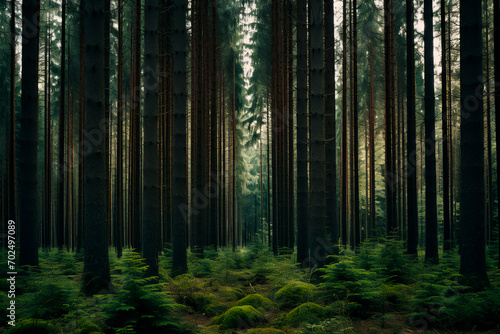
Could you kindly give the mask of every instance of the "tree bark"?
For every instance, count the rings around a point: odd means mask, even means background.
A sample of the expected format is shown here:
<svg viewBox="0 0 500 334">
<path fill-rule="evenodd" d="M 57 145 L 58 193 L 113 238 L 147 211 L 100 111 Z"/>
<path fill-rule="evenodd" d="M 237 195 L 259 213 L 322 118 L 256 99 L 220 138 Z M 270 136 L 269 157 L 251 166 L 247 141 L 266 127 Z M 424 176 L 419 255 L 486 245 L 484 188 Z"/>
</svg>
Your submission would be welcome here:
<svg viewBox="0 0 500 334">
<path fill-rule="evenodd" d="M 22 51 L 22 72 L 21 83 L 22 87 L 21 104 L 21 126 L 19 140 L 20 155 L 18 180 L 19 184 L 19 201 L 23 206 L 19 213 L 19 235 L 20 245 L 19 266 L 38 266 L 38 228 L 39 218 L 38 205 L 37 187 L 38 183 L 37 179 L 38 105 L 38 61 L 39 39 L 39 22 L 38 17 L 40 9 L 40 0 L 22 0 L 22 36 L 23 40 Z"/>
<path fill-rule="evenodd" d="M 461 87 L 461 149 L 460 153 L 461 163 L 460 175 L 467 177 L 461 177 L 461 223 L 460 232 L 461 252 L 460 273 L 467 282 L 477 287 L 489 285 L 485 262 L 484 207 L 484 119 L 482 99 L 480 95 L 483 90 L 483 85 L 480 79 L 482 72 L 482 18 L 481 1 L 467 0 L 460 0 L 460 37 L 461 45 L 460 49 Z"/>
<path fill-rule="evenodd" d="M 102 140 L 94 143 L 84 159 L 84 193 L 85 199 L 84 206 L 85 226 L 84 247 L 85 251 L 83 280 L 82 289 L 85 295 L 92 295 L 97 293 L 108 292 L 112 290 L 109 265 L 106 221 L 105 198 L 106 180 L 104 143 Z M 102 42 L 104 38 L 104 2 L 96 0 L 85 0 L 85 7 L 85 122 L 85 130 L 89 135 L 102 133 L 100 123 L 104 115 L 104 48 Z"/>
</svg>

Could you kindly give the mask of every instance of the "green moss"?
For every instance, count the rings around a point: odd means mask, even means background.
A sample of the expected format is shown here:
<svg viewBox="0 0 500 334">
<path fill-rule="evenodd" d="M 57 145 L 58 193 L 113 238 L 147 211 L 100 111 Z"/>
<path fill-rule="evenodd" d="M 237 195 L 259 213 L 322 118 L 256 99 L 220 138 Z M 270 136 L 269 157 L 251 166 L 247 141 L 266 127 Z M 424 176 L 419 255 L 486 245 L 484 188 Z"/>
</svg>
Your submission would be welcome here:
<svg viewBox="0 0 500 334">
<path fill-rule="evenodd" d="M 309 302 L 301 305 L 295 308 L 286 315 L 286 322 L 289 326 L 293 327 L 297 327 L 301 325 L 301 323 L 305 322 L 310 323 L 318 323 L 321 319 L 325 317 L 325 311 L 324 307 L 314 303 Z"/>
<path fill-rule="evenodd" d="M 289 309 L 293 308 L 301 304 L 313 300 L 313 293 L 315 286 L 311 284 L 298 281 L 297 282 L 293 282 L 286 285 L 277 291 L 274 296 L 274 300 L 277 302 L 280 308 Z"/>
<path fill-rule="evenodd" d="M 217 290 L 216 292 L 218 296 L 222 297 L 223 300 L 228 301 L 234 301 L 239 300 L 245 296 L 245 295 L 241 289 L 228 286 L 220 286 Z"/>
<path fill-rule="evenodd" d="M 263 310 L 267 310 L 271 309 L 273 304 L 271 300 L 262 296 L 263 295 L 257 294 L 250 294 L 242 299 L 236 304 L 237 306 L 250 305 L 257 309 Z"/>
<path fill-rule="evenodd" d="M 229 305 L 222 303 L 218 303 L 214 302 L 206 306 L 203 311 L 204 311 L 205 314 L 211 317 L 217 316 L 220 315 L 228 310 L 230 307 Z"/>
<path fill-rule="evenodd" d="M 248 328 L 255 327 L 261 324 L 266 321 L 265 317 L 263 316 L 261 312 L 257 310 L 252 306 L 249 305 L 237 306 L 231 308 L 219 317 L 215 317 L 212 322 L 220 326 L 220 329 L 224 330 L 233 328 L 242 329 Z"/>
<path fill-rule="evenodd" d="M 285 332 L 281 330 L 273 328 L 253 328 L 255 329 L 250 329 L 245 332 L 245 333 L 250 334 L 285 334 Z"/>
</svg>

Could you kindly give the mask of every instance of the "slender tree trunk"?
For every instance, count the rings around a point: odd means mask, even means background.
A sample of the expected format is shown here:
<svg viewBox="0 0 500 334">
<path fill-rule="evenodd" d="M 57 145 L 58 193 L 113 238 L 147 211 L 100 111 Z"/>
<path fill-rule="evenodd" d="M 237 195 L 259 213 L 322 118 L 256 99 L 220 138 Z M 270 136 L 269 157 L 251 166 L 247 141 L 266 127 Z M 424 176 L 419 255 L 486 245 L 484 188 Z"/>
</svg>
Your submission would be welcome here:
<svg viewBox="0 0 500 334">
<path fill-rule="evenodd" d="M 375 133 L 374 129 L 375 125 L 375 94 L 374 90 L 375 86 L 374 79 L 374 57 L 373 44 L 370 40 L 370 100 L 369 121 L 370 145 L 370 150 L 370 217 L 369 236 L 375 236 L 375 221 L 376 217 L 375 200 Z"/>
<path fill-rule="evenodd" d="M 393 167 L 393 131 L 394 105 L 393 96 L 394 82 L 393 53 L 393 0 L 384 0 L 384 34 L 385 56 L 385 144 L 385 172 L 386 212 L 386 234 L 390 235 L 397 232 L 397 227 L 396 220 L 394 216 L 394 207 L 395 177 Z"/>
<path fill-rule="evenodd" d="M 62 14 L 61 37 L 61 60 L 60 83 L 59 112 L 58 159 L 58 175 L 57 184 L 58 188 L 57 195 L 57 229 L 57 247 L 61 250 L 65 242 L 64 238 L 65 212 L 65 198 L 64 181 L 65 183 L 67 169 L 65 163 L 65 113 L 65 87 L 66 73 L 65 69 L 66 57 L 66 0 L 62 0 Z"/>
<path fill-rule="evenodd" d="M 361 227 L 359 213 L 359 161 L 358 157 L 359 153 L 358 122 L 358 80 L 357 57 L 358 54 L 357 49 L 357 1 L 353 0 L 353 14 L 352 12 L 353 21 L 352 25 L 353 27 L 352 56 L 353 68 L 352 79 L 353 103 L 352 108 L 353 122 L 352 127 L 353 131 L 352 135 L 353 139 L 353 185 L 354 207 L 353 215 L 354 231 L 355 235 L 353 239 L 354 243 L 353 247 L 357 247 L 360 245 Z"/>
<path fill-rule="evenodd" d="M 448 138 L 449 140 L 448 131 L 447 90 L 447 70 L 446 47 L 446 11 L 445 0 L 441 0 L 441 36 L 442 58 L 442 124 L 443 150 L 443 235 L 444 241 L 443 248 L 446 252 L 451 249 L 450 224 L 450 197 L 449 192 L 450 186 L 449 151 Z"/>
<path fill-rule="evenodd" d="M 21 126 L 19 140 L 20 157 L 19 168 L 19 202 L 23 204 L 22 210 L 19 211 L 19 235 L 20 245 L 19 266 L 38 266 L 38 224 L 39 220 L 37 192 L 32 190 L 37 189 L 37 146 L 38 136 L 37 132 L 38 122 L 38 62 L 39 40 L 39 22 L 38 18 L 40 7 L 40 0 L 23 0 L 22 7 L 22 36 L 23 40 L 22 51 L 22 73 L 21 82 L 22 86 L 21 105 Z"/>
<path fill-rule="evenodd" d="M 343 0 L 343 24 L 342 41 L 343 45 L 342 68 L 342 132 L 342 138 L 341 142 L 342 146 L 341 153 L 342 154 L 341 161 L 342 168 L 341 177 L 341 223 L 342 241 L 345 246 L 348 242 L 347 236 L 348 202 L 348 176 L 347 174 L 348 170 L 347 165 L 348 161 L 347 144 L 347 73 L 347 1 Z"/>
<path fill-rule="evenodd" d="M 85 257 L 82 289 L 85 295 L 90 295 L 112 290 L 109 265 L 106 219 L 105 199 L 106 180 L 104 142 L 96 142 L 91 151 L 84 158 L 84 194 L 85 198 L 84 207 L 85 227 L 84 245 Z M 85 132 L 90 133 L 101 131 L 100 123 L 104 115 L 104 47 L 102 42 L 104 38 L 104 2 L 96 0 L 85 0 L 85 7 L 85 121 Z"/>
<path fill-rule="evenodd" d="M 156 69 L 158 68 L 158 0 L 146 0 L 145 9 L 145 35 L 144 62 L 144 81 L 145 87 L 144 110 L 144 154 L 143 183 L 143 194 L 144 198 L 143 202 L 142 247 L 142 253 L 146 261 L 148 268 L 145 274 L 147 277 L 158 276 L 158 260 L 159 212 L 158 171 L 157 167 L 158 119 L 158 73 Z"/>
<path fill-rule="evenodd" d="M 84 236 L 84 159 L 84 113 L 85 99 L 84 97 L 85 91 L 84 83 L 85 67 L 85 3 L 88 0 L 83 0 L 80 2 L 79 33 L 79 112 L 79 169 L 78 173 L 79 177 L 78 188 L 79 193 L 78 200 L 78 218 L 76 250 L 78 252 L 83 248 Z"/>
<path fill-rule="evenodd" d="M 310 90 L 309 94 L 310 120 L 309 136 L 311 143 L 309 154 L 310 170 L 311 177 L 310 184 L 310 210 L 309 214 L 310 220 L 310 244 L 311 254 L 315 255 L 313 263 L 311 259 L 310 268 L 314 266 L 322 267 L 326 258 L 322 256 L 324 251 L 322 241 L 325 235 L 324 221 L 325 203 L 325 175 L 324 164 L 325 160 L 324 149 L 324 79 L 323 42 L 323 5 L 321 0 L 310 0 L 309 7 L 310 14 L 309 31 L 310 62 L 309 67 L 310 74 L 309 79 L 309 84 Z"/>
<path fill-rule="evenodd" d="M 500 82 L 500 5 L 499 1 L 494 1 L 494 13 L 493 11 L 494 22 L 494 80 L 496 83 Z M 500 147 L 500 85 L 496 85 L 494 94 L 495 94 L 494 100 L 495 108 L 495 118 L 496 148 Z M 496 149 L 497 175 L 497 199 L 498 211 L 500 214 L 500 170 L 499 166 L 500 158 L 500 150 Z M 500 268 L 500 232 L 499 235 L 499 243 L 498 241 L 499 248 L 498 252 L 499 252 L 498 268 Z M 498 218 L 497 221 L 498 230 L 500 231 L 500 218 Z"/>
<path fill-rule="evenodd" d="M 118 259 L 122 256 L 122 227 L 124 223 L 124 211 L 123 204 L 124 200 L 123 175 L 123 104 L 123 0 L 118 0 L 118 73 L 117 112 L 117 172 L 116 176 L 117 202 L 117 218 L 114 224 L 114 240 Z"/>
<path fill-rule="evenodd" d="M 44 160 L 44 187 L 43 185 L 44 193 L 44 205 L 43 203 L 44 212 L 42 232 L 42 247 L 49 248 L 51 244 L 52 206 L 52 155 L 51 120 L 51 114 L 50 97 L 51 84 L 50 77 L 51 73 L 50 68 L 50 39 L 49 35 L 50 29 L 47 27 L 45 42 L 45 66 L 44 70 L 45 74 L 44 94 L 45 98 L 45 111 L 44 135 L 45 139 Z"/>
<path fill-rule="evenodd" d="M 326 213 L 327 225 L 329 229 L 331 240 L 335 245 L 339 242 L 340 232 L 338 221 L 337 202 L 337 190 L 336 185 L 337 181 L 336 164 L 336 123 L 335 118 L 336 114 L 335 99 L 335 51 L 334 28 L 334 13 L 333 0 L 324 0 L 324 13 L 325 55 L 325 140 L 326 200 Z M 337 248 L 334 253 L 338 253 Z"/>
<path fill-rule="evenodd" d="M 304 264 L 309 255 L 308 228 L 309 230 L 308 217 L 308 189 L 307 156 L 308 149 L 307 140 L 307 98 L 307 37 L 306 0 L 298 0 L 297 3 L 297 99 L 297 262 Z"/>
<path fill-rule="evenodd" d="M 461 256 L 460 273 L 468 283 L 478 287 L 489 285 L 486 269 L 485 252 L 484 219 L 484 146 L 484 119 L 482 99 L 480 95 L 482 91 L 482 83 L 480 79 L 482 72 L 482 18 L 481 1 L 467 0 L 460 0 L 460 20 L 461 24 L 460 35 L 461 46 L 460 51 L 460 67 L 467 70 L 461 70 L 461 151 L 460 155 L 461 161 L 461 169 L 460 174 L 468 177 L 461 177 L 461 226 L 460 230 Z"/>
<path fill-rule="evenodd" d="M 111 185 L 111 136 L 112 136 L 110 115 L 110 49 L 111 45 L 110 40 L 111 10 L 110 6 L 111 0 L 105 0 L 105 4 L 104 13 L 105 17 L 104 26 L 104 84 L 105 90 L 104 111 L 105 109 L 104 117 L 104 121 L 108 130 L 104 135 L 105 151 L 106 159 L 105 157 L 106 171 L 106 200 L 105 204 L 106 208 L 106 221 L 109 239 L 113 236 L 112 232 L 112 213 L 111 194 L 112 190 Z"/>
<path fill-rule="evenodd" d="M 17 217 L 16 212 L 16 182 L 17 178 L 16 171 L 16 130 L 15 123 L 16 125 L 15 114 L 15 85 L 16 71 L 15 67 L 16 59 L 16 39 L 15 16 L 15 10 L 16 2 L 15 0 L 11 0 L 10 34 L 11 32 L 10 48 L 10 118 L 9 139 L 6 141 L 7 145 L 6 152 L 8 152 L 7 179 L 7 186 L 8 190 L 7 199 L 7 219 L 15 221 Z"/>
<path fill-rule="evenodd" d="M 488 1 L 484 0 L 485 22 L 485 36 L 486 48 L 485 52 L 486 64 L 486 77 L 485 81 L 486 95 L 486 131 L 487 129 L 486 138 L 487 155 L 486 186 L 486 223 L 487 243 L 490 244 L 493 239 L 493 214 L 492 210 L 493 206 L 492 183 L 492 158 L 491 135 L 491 101 L 490 96 L 491 92 L 490 85 L 490 63 L 489 40 L 490 39 L 489 32 L 489 28 Z"/>
<path fill-rule="evenodd" d="M 406 0 L 407 14 L 406 18 L 407 24 L 407 157 L 407 173 L 406 173 L 408 188 L 407 192 L 408 222 L 408 235 L 407 252 L 411 255 L 417 255 L 418 239 L 418 214 L 417 191 L 417 160 L 416 137 L 415 104 L 415 67 L 414 22 L 414 9 L 413 0 Z"/>
<path fill-rule="evenodd" d="M 435 133 L 435 106 L 434 83 L 433 39 L 433 19 L 432 0 L 424 0 L 424 20 L 425 24 L 424 35 L 424 53 L 425 75 L 425 113 L 424 117 L 425 125 L 425 178 L 426 192 L 425 196 L 426 200 L 425 207 L 426 229 L 426 253 L 425 258 L 426 262 L 438 262 L 437 219 L 436 184 L 436 156 Z"/>
<path fill-rule="evenodd" d="M 173 62 L 174 60 L 174 108 L 173 127 L 174 131 L 173 136 L 173 167 L 174 171 L 173 175 L 173 190 L 172 203 L 173 213 L 172 217 L 173 225 L 173 250 L 172 269 L 173 275 L 179 275 L 187 272 L 186 233 L 187 214 L 186 167 L 186 117 L 187 109 L 186 98 L 187 94 L 186 75 L 186 61 L 187 43 L 186 22 L 187 0 L 174 0 L 173 16 L 174 20 L 173 26 L 172 43 L 174 55 Z"/>
</svg>

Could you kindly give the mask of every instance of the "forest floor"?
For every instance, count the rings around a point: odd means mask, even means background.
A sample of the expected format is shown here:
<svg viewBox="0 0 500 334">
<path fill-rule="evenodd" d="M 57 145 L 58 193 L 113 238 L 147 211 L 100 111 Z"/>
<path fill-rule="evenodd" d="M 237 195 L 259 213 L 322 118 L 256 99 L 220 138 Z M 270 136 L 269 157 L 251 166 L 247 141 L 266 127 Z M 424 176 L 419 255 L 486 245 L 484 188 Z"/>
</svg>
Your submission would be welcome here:
<svg viewBox="0 0 500 334">
<path fill-rule="evenodd" d="M 83 264 L 82 255 L 63 251 L 40 251 L 40 267 L 22 272 L 18 275 L 16 285 L 16 327 L 9 326 L 5 316 L 0 319 L 0 332 L 11 333 L 48 334 L 63 333 L 86 334 L 137 333 L 141 334 L 174 333 L 276 334 L 281 333 L 311 334 L 316 333 L 385 333 L 392 334 L 427 333 L 500 333 L 500 271 L 492 265 L 498 262 L 494 247 L 488 255 L 488 267 L 491 286 L 482 291 L 461 284 L 458 272 L 459 259 L 457 255 L 442 256 L 439 265 L 427 266 L 404 255 L 402 245 L 395 241 L 386 244 L 374 243 L 365 244 L 358 252 L 344 251 L 322 270 L 312 272 L 297 265 L 289 251 L 276 257 L 260 244 L 233 252 L 229 249 L 206 251 L 203 259 L 189 252 L 188 274 L 170 278 L 170 251 L 167 247 L 161 257 L 159 278 L 156 284 L 142 277 L 145 267 L 139 255 L 127 249 L 119 260 L 112 251 L 110 256 L 111 276 L 115 292 L 86 298 L 80 293 Z M 1 276 L 0 307 L 6 311 L 9 304 L 7 280 Z M 1 267 L 6 257 L 2 256 Z"/>
</svg>

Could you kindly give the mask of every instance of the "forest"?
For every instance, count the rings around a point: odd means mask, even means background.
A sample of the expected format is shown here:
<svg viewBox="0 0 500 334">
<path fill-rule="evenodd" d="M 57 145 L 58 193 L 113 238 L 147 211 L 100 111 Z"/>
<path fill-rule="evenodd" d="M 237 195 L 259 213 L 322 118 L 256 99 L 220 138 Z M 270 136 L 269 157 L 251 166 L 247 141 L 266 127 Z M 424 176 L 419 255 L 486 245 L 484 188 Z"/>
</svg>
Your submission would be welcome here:
<svg viewBox="0 0 500 334">
<path fill-rule="evenodd" d="M 288 333 L 500 333 L 500 149 L 500 97 L 500 0 L 0 0 L 0 255 L 0 331 L 8 334 L 223 333 L 283 334 Z"/>
</svg>

